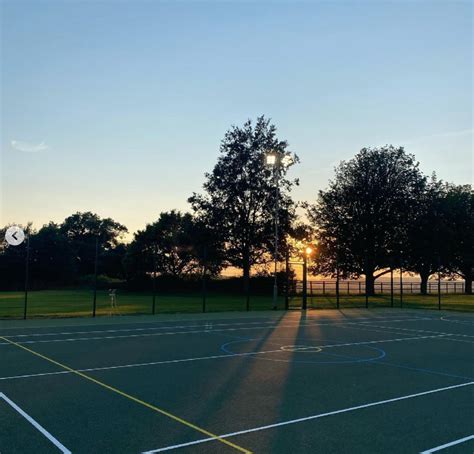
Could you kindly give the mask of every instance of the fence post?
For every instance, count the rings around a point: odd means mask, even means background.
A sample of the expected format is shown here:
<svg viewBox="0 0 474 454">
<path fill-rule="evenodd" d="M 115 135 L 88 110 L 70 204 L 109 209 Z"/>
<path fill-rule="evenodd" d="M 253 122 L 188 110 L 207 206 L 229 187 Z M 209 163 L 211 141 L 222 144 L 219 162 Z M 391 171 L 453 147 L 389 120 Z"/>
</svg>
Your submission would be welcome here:
<svg viewBox="0 0 474 454">
<path fill-rule="evenodd" d="M 303 294 L 302 305 L 302 309 L 305 310 L 307 309 L 307 256 L 306 252 L 303 256 Z"/>
<path fill-rule="evenodd" d="M 204 246 L 203 255 L 203 263 L 202 284 L 202 312 L 205 313 L 206 311 L 207 288 L 207 246 Z"/>
<path fill-rule="evenodd" d="M 95 255 L 94 276 L 94 284 L 93 305 L 93 312 L 92 316 L 94 317 L 96 316 L 97 296 L 97 283 L 98 263 L 98 251 L 99 247 L 98 236 L 96 238 L 95 251 Z"/>
<path fill-rule="evenodd" d="M 31 234 L 27 233 L 26 250 L 25 271 L 25 280 L 24 301 L 24 314 L 23 319 L 26 320 L 27 316 L 28 293 L 29 279 L 29 267 L 30 245 L 30 235 Z"/>
<path fill-rule="evenodd" d="M 441 310 L 441 261 L 439 257 L 438 260 L 438 310 Z"/>
<path fill-rule="evenodd" d="M 289 285 L 290 281 L 289 274 L 289 250 L 287 247 L 285 255 L 285 267 L 286 281 L 285 302 L 285 310 L 287 311 L 289 308 Z"/>
<path fill-rule="evenodd" d="M 152 314 L 154 315 L 156 312 L 156 258 L 157 250 L 156 243 L 155 243 L 153 251 L 153 286 L 152 307 Z"/>
<path fill-rule="evenodd" d="M 391 304 L 392 309 L 394 306 L 394 285 L 393 272 L 393 268 L 391 265 L 390 274 L 390 286 Z"/>
<path fill-rule="evenodd" d="M 400 306 L 402 309 L 403 305 L 403 270 L 402 263 L 400 260 Z"/>
</svg>

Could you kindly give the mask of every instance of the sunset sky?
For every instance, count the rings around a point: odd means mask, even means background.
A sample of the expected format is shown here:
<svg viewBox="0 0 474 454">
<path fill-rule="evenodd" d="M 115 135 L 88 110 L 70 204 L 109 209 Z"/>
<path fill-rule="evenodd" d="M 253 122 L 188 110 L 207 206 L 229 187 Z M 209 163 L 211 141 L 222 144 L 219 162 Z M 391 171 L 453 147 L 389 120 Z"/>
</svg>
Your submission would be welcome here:
<svg viewBox="0 0 474 454">
<path fill-rule="evenodd" d="M 76 1 L 1 1 L 2 54 L 1 197 L 0 224 L 33 222 L 36 228 L 51 220 L 59 222 L 73 212 L 90 210 L 124 223 L 132 232 L 155 220 L 161 210 L 188 209 L 187 196 L 201 188 L 204 173 L 212 168 L 218 155 L 219 143 L 229 126 L 263 114 L 272 118 L 282 139 L 287 139 L 302 161 L 291 173 L 302 181 L 294 193 L 295 200 L 314 200 L 317 190 L 325 187 L 337 163 L 354 155 L 362 146 L 403 145 L 418 158 L 425 173 L 437 172 L 440 178 L 458 183 L 471 183 L 473 174 L 472 143 L 472 59 L 473 5 L 471 1 L 327 2 L 242 1 L 226 2 Z"/>
</svg>

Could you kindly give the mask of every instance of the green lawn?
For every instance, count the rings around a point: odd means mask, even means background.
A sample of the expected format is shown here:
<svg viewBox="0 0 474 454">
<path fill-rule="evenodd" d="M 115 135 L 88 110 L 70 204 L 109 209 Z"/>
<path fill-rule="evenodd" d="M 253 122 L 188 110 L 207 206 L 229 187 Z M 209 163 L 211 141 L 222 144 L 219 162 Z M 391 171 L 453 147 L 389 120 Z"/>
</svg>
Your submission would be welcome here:
<svg viewBox="0 0 474 454">
<path fill-rule="evenodd" d="M 55 317 L 90 316 L 92 311 L 93 295 L 92 291 L 82 290 L 47 290 L 30 292 L 28 296 L 28 317 Z M 202 311 L 202 299 L 200 294 L 193 295 L 156 295 L 156 313 L 190 313 Z M 152 293 L 124 292 L 117 294 L 118 313 L 123 314 L 150 314 L 152 310 Z M 246 307 L 245 296 L 212 294 L 207 297 L 206 310 L 210 312 L 225 311 L 244 311 Z M 23 317 L 24 297 L 23 292 L 0 292 L 0 318 Z M 442 294 L 442 309 L 447 309 L 463 311 L 474 311 L 474 296 L 455 294 Z M 414 308 L 437 309 L 438 301 L 437 295 L 424 296 L 412 294 L 405 294 L 403 298 L 403 308 Z M 336 297 L 331 295 L 308 297 L 308 308 L 323 309 L 336 307 Z M 361 295 L 340 295 L 340 308 L 365 307 L 365 297 Z M 99 291 L 97 295 L 97 315 L 107 315 L 111 314 L 109 297 L 107 291 Z M 250 310 L 271 310 L 272 300 L 271 296 L 252 296 L 250 302 Z M 369 307 L 390 307 L 390 295 L 378 295 L 369 298 Z M 290 301 L 290 308 L 299 308 L 301 304 L 301 297 L 292 297 Z M 394 295 L 394 307 L 400 307 L 400 300 L 399 295 Z M 280 297 L 278 303 L 278 309 L 284 309 L 284 298 Z"/>
<path fill-rule="evenodd" d="M 80 316 L 90 316 L 92 312 L 93 300 L 93 292 L 85 290 L 46 290 L 29 292 L 28 297 L 28 317 L 55 316 L 65 317 Z M 200 294 L 183 295 L 156 295 L 155 313 L 190 313 L 202 311 L 202 298 Z M 150 314 L 152 310 L 152 293 L 124 292 L 117 295 L 118 314 Z M 246 300 L 244 296 L 210 294 L 206 300 L 206 311 L 212 312 L 221 311 L 242 311 L 246 309 Z M 0 292 L 0 318 L 13 317 L 22 317 L 24 308 L 24 294 L 20 292 Z M 107 291 L 98 291 L 97 296 L 97 315 L 107 315 L 111 313 L 109 296 Z M 271 295 L 269 297 L 257 296 L 252 296 L 250 300 L 250 310 L 267 310 L 272 308 L 272 300 Z M 280 297 L 278 303 L 281 310 L 284 306 L 284 298 Z"/>
</svg>

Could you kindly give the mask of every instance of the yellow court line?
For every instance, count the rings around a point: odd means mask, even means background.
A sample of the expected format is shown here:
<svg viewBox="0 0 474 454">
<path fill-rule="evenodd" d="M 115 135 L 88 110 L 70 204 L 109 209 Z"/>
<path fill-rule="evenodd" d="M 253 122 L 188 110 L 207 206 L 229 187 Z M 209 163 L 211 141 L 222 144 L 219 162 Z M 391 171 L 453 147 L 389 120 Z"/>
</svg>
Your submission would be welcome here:
<svg viewBox="0 0 474 454">
<path fill-rule="evenodd" d="M 36 356 L 37 356 L 68 371 L 75 374 L 111 391 L 148 408 L 184 425 L 193 429 L 227 445 L 241 452 L 248 454 L 252 454 L 252 451 L 243 448 L 227 440 L 177 416 L 167 411 L 157 407 L 122 391 L 87 375 L 44 355 L 4 337 L 0 337 L 1 339 Z"/>
</svg>

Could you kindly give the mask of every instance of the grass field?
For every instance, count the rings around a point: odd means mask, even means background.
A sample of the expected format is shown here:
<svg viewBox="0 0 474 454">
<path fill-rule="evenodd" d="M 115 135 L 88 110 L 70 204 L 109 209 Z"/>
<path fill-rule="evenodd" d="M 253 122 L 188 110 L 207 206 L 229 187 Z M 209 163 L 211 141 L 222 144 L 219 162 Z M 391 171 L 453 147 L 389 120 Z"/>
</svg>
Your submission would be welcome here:
<svg viewBox="0 0 474 454">
<path fill-rule="evenodd" d="M 87 290 L 47 290 L 28 293 L 28 317 L 61 317 L 90 316 L 92 311 L 93 293 Z M 202 311 L 202 298 L 200 294 L 188 295 L 167 295 L 156 295 L 155 313 L 194 313 Z M 141 293 L 125 292 L 117 294 L 118 313 L 122 315 L 133 314 L 150 314 L 152 310 L 152 293 Z M 210 312 L 229 311 L 242 311 L 246 309 L 246 300 L 244 296 L 232 295 L 211 294 L 207 296 L 206 311 Z M 24 294 L 20 292 L 0 292 L 0 318 L 22 317 L 24 306 Z M 468 311 L 474 311 L 474 296 L 458 294 L 442 294 L 442 309 Z M 403 299 L 403 307 L 408 308 L 437 309 L 438 305 L 438 295 L 430 295 L 424 296 L 413 294 L 404 294 Z M 308 297 L 308 308 L 319 309 L 336 308 L 336 297 L 331 295 Z M 340 295 L 340 308 L 360 308 L 365 306 L 365 295 Z M 111 315 L 110 300 L 107 291 L 98 291 L 97 296 L 97 315 Z M 252 296 L 250 302 L 250 310 L 267 310 L 272 308 L 272 296 Z M 378 295 L 369 298 L 369 307 L 391 307 L 390 295 Z M 291 308 L 298 309 L 301 305 L 301 297 L 292 297 L 289 302 Z M 400 307 L 400 295 L 394 295 L 394 307 Z M 283 309 L 285 304 L 284 297 L 280 297 L 278 301 L 278 309 Z"/>
</svg>

